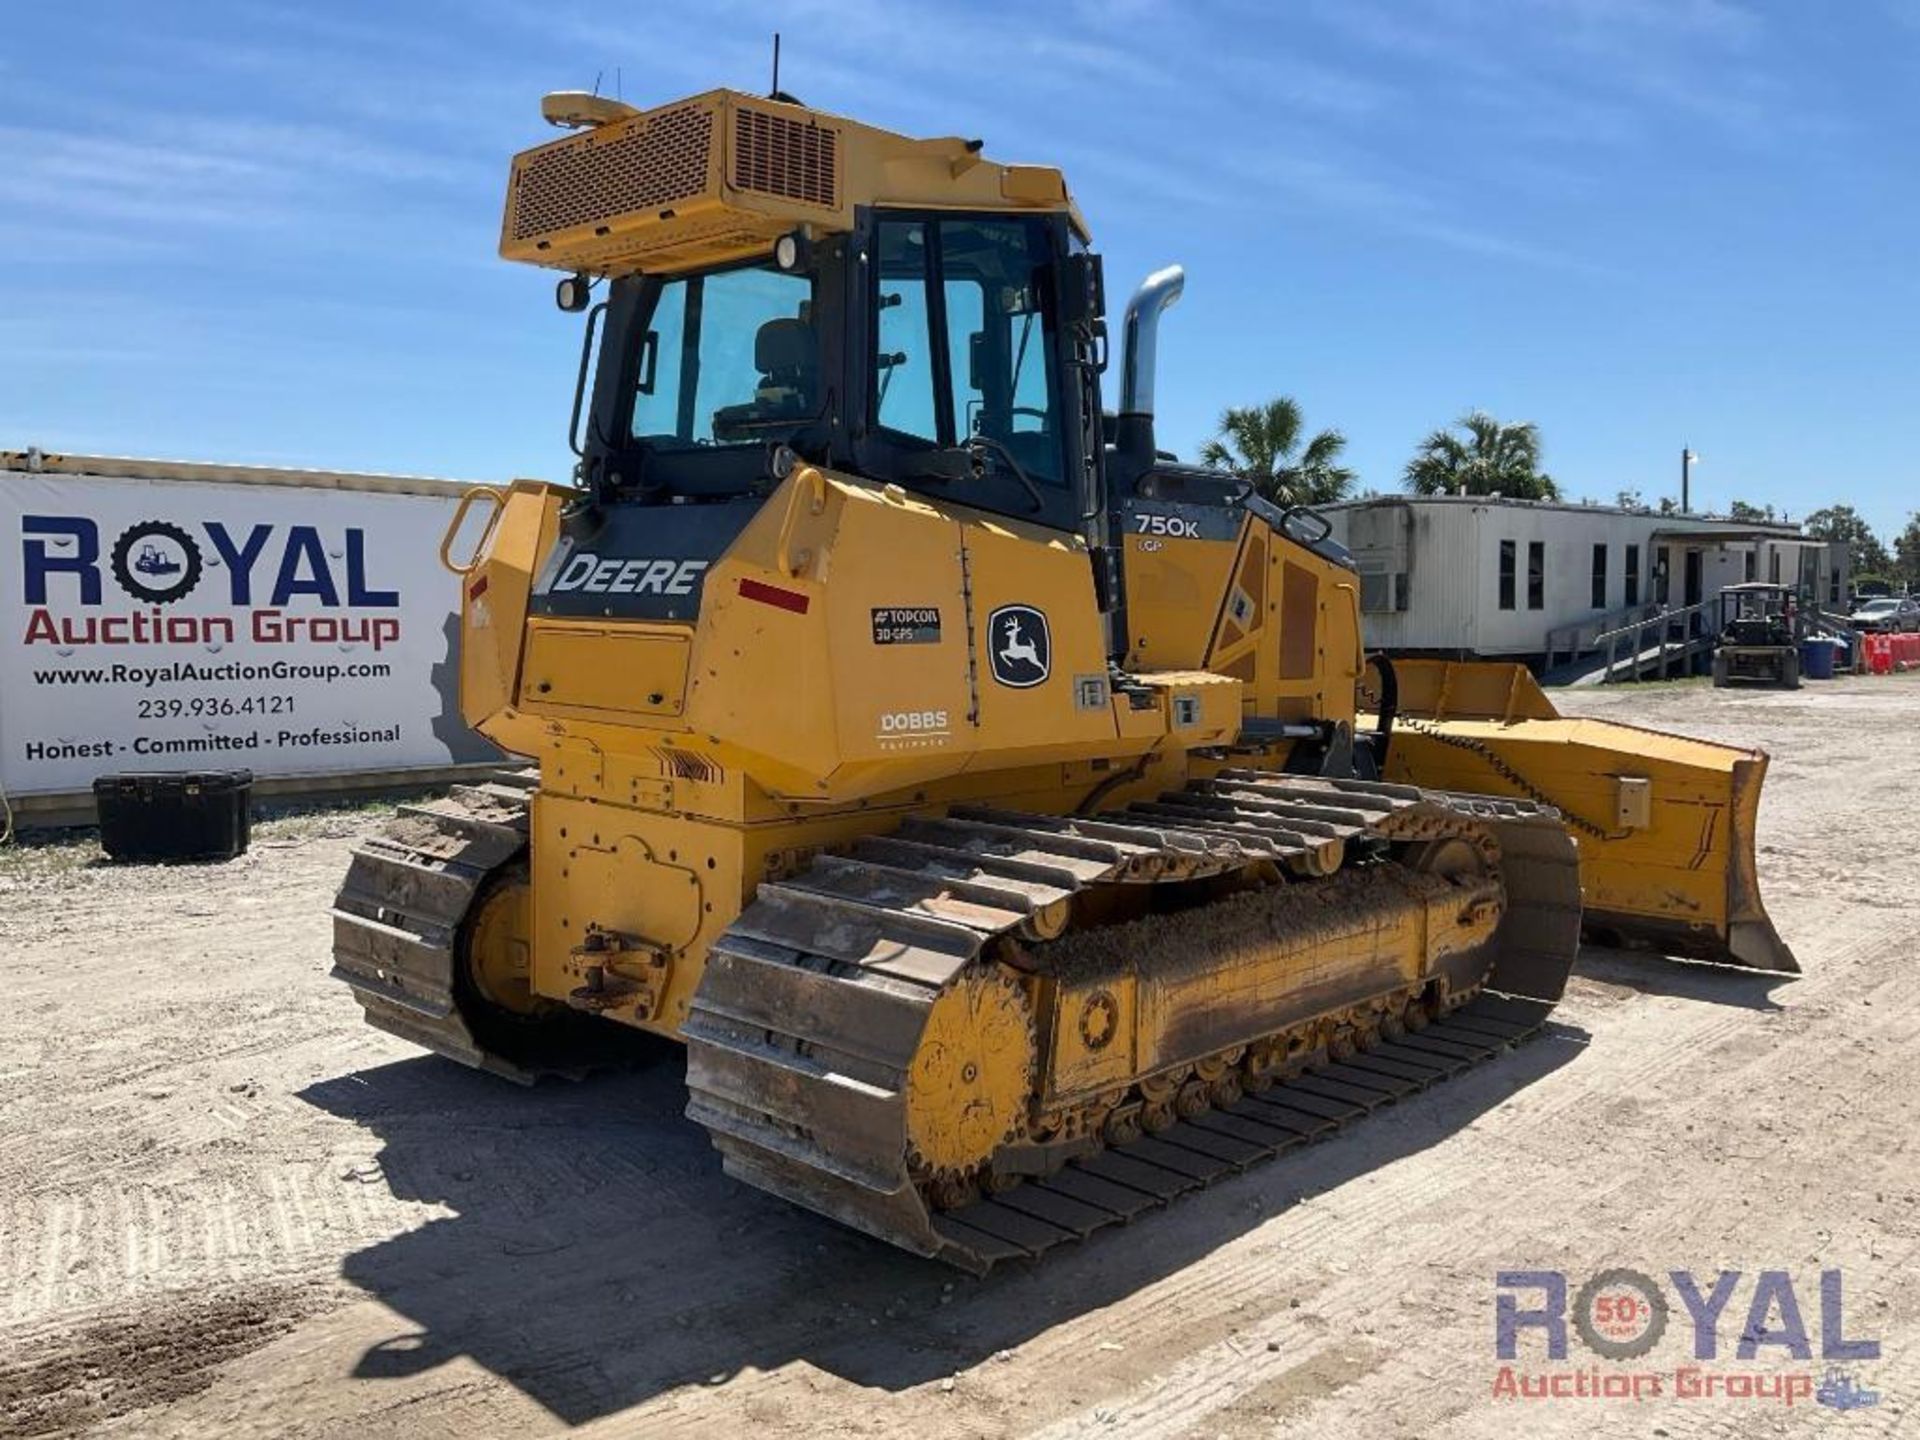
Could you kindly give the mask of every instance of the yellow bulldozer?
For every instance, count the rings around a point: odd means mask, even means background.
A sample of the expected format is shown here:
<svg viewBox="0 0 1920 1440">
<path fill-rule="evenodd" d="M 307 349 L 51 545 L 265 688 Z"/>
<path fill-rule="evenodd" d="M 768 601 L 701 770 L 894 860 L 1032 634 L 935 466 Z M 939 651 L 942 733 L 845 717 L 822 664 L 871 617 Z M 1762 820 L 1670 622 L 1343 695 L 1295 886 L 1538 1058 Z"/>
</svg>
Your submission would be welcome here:
<svg viewBox="0 0 1920 1440">
<path fill-rule="evenodd" d="M 1126 304 L 1110 368 L 1102 267 L 1059 170 L 990 161 L 976 140 L 905 138 L 790 101 L 719 90 L 646 111 L 596 96 L 549 95 L 545 115 L 572 133 L 514 158 L 500 252 L 560 272 L 559 305 L 587 315 L 572 427 L 575 482 L 472 491 L 441 554 L 462 584 L 461 708 L 470 724 L 533 766 L 409 807 L 357 850 L 334 907 L 336 968 L 375 1025 L 459 1061 L 520 1080 L 588 1069 L 646 1031 L 687 1046 L 688 1115 L 708 1130 L 730 1174 L 905 1248 L 978 1271 L 1128 1219 L 1487 1059 L 1536 1030 L 1561 994 L 1582 935 L 1763 970 L 1796 970 L 1758 900 L 1752 846 L 1764 755 L 1600 721 L 1562 718 L 1522 667 L 1366 659 L 1354 567 L 1319 515 L 1269 504 L 1236 475 L 1177 463 L 1154 440 L 1155 336 L 1183 278 L 1162 270 Z"/>
</svg>

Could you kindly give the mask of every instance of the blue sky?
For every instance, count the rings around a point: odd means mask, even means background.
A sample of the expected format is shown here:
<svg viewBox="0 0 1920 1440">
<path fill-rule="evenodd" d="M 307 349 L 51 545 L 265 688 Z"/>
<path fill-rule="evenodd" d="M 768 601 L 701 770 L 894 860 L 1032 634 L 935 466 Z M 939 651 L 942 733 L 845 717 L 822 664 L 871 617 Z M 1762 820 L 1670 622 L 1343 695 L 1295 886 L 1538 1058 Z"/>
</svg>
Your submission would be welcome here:
<svg viewBox="0 0 1920 1440">
<path fill-rule="evenodd" d="M 1188 267 L 1188 292 L 1163 331 L 1162 439 L 1190 456 L 1225 405 L 1294 393 L 1313 424 L 1341 427 L 1364 485 L 1390 491 L 1419 436 L 1472 406 L 1542 425 L 1548 467 L 1574 496 L 1675 492 L 1681 446 L 1697 450 L 1696 502 L 1720 507 L 1736 496 L 1798 514 L 1839 500 L 1859 505 L 1885 536 L 1920 502 L 1920 218 L 1914 146 L 1920 123 L 1920 2 L 1739 4 L 1732 0 L 1304 0 L 1200 5 L 1131 0 L 968 6 L 878 0 L 565 5 L 556 1 L 11 5 L 0 48 L 0 445 L 445 474 L 562 477 L 578 320 L 552 308 L 551 277 L 494 256 L 508 155 L 552 136 L 536 113 L 542 91 L 600 85 L 644 106 L 718 84 L 765 89 L 772 30 L 785 32 L 784 86 L 812 104 L 912 133 L 981 135 L 995 159 L 1060 163 L 1092 223 L 1116 309 L 1138 277 L 1172 259 Z"/>
</svg>

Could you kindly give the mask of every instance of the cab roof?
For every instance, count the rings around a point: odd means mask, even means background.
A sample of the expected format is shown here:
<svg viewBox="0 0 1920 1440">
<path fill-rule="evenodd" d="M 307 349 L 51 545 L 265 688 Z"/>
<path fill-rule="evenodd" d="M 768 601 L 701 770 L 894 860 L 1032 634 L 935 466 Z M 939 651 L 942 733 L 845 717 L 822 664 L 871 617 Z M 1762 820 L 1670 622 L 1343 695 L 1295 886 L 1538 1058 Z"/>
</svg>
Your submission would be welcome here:
<svg viewBox="0 0 1920 1440">
<path fill-rule="evenodd" d="M 1000 163 L 983 156 L 981 142 L 954 136 L 915 139 L 792 102 L 718 89 L 645 111 L 600 97 L 549 96 L 543 110 L 553 122 L 578 127 L 575 134 L 519 153 L 512 162 L 499 251 L 507 259 L 565 270 L 601 274 L 679 271 L 761 254 L 782 234 L 804 227 L 811 233 L 851 230 L 860 206 L 1065 214 L 1083 239 L 1091 238 L 1058 168 Z"/>
</svg>

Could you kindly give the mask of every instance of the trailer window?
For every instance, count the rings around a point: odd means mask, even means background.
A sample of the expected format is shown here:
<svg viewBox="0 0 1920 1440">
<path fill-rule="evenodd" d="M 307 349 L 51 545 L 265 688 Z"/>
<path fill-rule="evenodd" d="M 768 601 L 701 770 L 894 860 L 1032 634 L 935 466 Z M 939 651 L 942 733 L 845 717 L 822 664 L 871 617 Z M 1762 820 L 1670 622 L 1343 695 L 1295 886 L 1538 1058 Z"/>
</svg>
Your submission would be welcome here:
<svg viewBox="0 0 1920 1440">
<path fill-rule="evenodd" d="M 1592 608 L 1604 610 L 1607 604 L 1607 568 L 1608 548 L 1605 543 L 1597 543 L 1592 546 L 1593 565 L 1591 603 Z"/>
<path fill-rule="evenodd" d="M 1637 544 L 1629 543 L 1624 550 L 1623 604 L 1630 607 L 1638 604 L 1640 595 L 1640 549 Z"/>
<path fill-rule="evenodd" d="M 1499 609 L 1510 611 L 1516 609 L 1516 541 L 1506 540 L 1499 543 Z"/>
<path fill-rule="evenodd" d="M 1544 609 L 1544 542 L 1529 542 L 1528 551 L 1528 607 L 1531 611 Z"/>
</svg>

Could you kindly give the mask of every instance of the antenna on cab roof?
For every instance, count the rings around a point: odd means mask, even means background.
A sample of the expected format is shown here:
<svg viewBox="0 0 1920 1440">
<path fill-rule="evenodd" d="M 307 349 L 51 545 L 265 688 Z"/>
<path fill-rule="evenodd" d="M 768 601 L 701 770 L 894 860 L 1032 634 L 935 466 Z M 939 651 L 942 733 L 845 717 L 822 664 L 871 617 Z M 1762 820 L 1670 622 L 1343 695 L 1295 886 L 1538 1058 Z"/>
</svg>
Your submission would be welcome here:
<svg viewBox="0 0 1920 1440">
<path fill-rule="evenodd" d="M 803 103 L 798 98 L 783 91 L 780 86 L 781 35 L 776 31 L 773 36 L 773 52 L 772 83 L 768 98 L 776 101 L 798 105 Z"/>
</svg>

